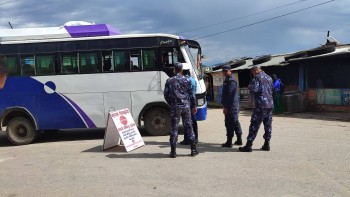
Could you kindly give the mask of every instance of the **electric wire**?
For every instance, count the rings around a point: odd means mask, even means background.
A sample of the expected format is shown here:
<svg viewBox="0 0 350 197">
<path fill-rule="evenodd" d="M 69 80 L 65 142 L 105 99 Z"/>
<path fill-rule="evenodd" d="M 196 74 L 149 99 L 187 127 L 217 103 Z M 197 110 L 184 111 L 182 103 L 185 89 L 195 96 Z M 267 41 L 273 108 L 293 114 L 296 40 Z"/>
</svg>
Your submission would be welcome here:
<svg viewBox="0 0 350 197">
<path fill-rule="evenodd" d="M 241 26 L 234 28 L 208 35 L 196 38 L 193 40 L 198 40 L 210 37 L 215 36 L 229 32 L 245 28 L 256 25 L 270 21 L 284 17 L 290 15 L 307 10 L 327 4 L 336 1 L 334 0 L 330 0 L 328 1 L 311 6 L 301 9 L 286 13 L 287 14 L 284 14 L 270 18 L 256 22 Z"/>
<path fill-rule="evenodd" d="M 247 18 L 261 14 L 275 10 L 285 7 L 287 7 L 296 4 L 304 2 L 310 0 L 300 0 L 298 1 L 297 1 L 286 4 L 269 9 L 261 11 L 251 14 L 244 16 L 243 16 L 233 19 L 228 20 L 213 24 L 200 27 L 197 27 L 192 29 L 186 30 L 178 33 L 176 34 L 188 33 L 186 32 L 191 32 L 208 28 L 231 22 L 236 21 Z"/>
</svg>

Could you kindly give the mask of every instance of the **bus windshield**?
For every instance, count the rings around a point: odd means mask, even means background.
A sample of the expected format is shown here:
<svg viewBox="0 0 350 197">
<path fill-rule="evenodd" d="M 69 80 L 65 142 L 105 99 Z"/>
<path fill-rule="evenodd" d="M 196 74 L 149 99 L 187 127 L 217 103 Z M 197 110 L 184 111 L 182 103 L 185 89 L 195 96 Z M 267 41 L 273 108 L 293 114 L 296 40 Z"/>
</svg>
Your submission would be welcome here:
<svg viewBox="0 0 350 197">
<path fill-rule="evenodd" d="M 191 43 L 195 41 L 188 41 L 188 45 L 185 46 L 186 51 L 188 55 L 192 65 L 194 66 L 194 69 L 197 75 L 201 75 L 202 66 L 201 55 L 201 49 L 197 43 Z"/>
</svg>

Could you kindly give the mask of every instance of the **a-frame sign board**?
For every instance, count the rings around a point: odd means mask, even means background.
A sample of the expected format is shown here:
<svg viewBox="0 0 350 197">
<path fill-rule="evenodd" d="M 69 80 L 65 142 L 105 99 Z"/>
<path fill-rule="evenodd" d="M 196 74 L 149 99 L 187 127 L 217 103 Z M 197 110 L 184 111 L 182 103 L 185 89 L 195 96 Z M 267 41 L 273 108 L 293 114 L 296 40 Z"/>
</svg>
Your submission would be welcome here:
<svg viewBox="0 0 350 197">
<path fill-rule="evenodd" d="M 103 151 L 114 147 L 123 144 L 127 152 L 129 152 L 145 145 L 145 144 L 136 125 L 130 112 L 128 109 L 124 109 L 108 113 L 108 118 L 106 127 L 104 140 L 103 147 Z"/>
</svg>

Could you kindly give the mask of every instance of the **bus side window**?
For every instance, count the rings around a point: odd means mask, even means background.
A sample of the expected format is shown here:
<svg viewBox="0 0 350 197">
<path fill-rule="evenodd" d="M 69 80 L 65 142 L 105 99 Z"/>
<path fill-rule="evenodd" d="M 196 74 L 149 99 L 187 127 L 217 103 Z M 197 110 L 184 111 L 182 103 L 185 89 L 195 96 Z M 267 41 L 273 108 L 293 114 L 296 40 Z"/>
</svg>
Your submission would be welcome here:
<svg viewBox="0 0 350 197">
<path fill-rule="evenodd" d="M 62 57 L 62 74 L 74 74 L 78 73 L 78 61 L 77 54 L 63 54 Z"/>
<path fill-rule="evenodd" d="M 142 70 L 141 57 L 141 51 L 139 50 L 133 50 L 131 51 L 130 52 L 130 70 L 133 71 L 137 71 Z"/>
<path fill-rule="evenodd" d="M 172 65 L 171 66 L 169 56 L 167 51 L 162 51 L 161 55 L 162 57 L 162 61 L 163 67 L 171 67 Z"/>
<path fill-rule="evenodd" d="M 35 74 L 35 59 L 34 55 L 28 55 L 26 56 L 21 56 L 21 64 L 22 72 L 22 76 L 34 76 Z"/>
<path fill-rule="evenodd" d="M 97 53 L 79 53 L 79 63 L 80 73 L 96 73 L 100 70 L 98 68 L 99 66 Z"/>
<path fill-rule="evenodd" d="M 114 66 L 114 70 L 117 72 L 124 72 L 129 71 L 129 64 L 126 63 L 126 52 L 122 51 L 114 51 L 113 54 Z"/>
<path fill-rule="evenodd" d="M 18 66 L 17 56 L 10 56 L 6 57 L 7 59 L 9 76 L 19 76 L 21 75 L 21 71 L 19 65 Z"/>
<path fill-rule="evenodd" d="M 160 52 L 162 59 L 161 58 L 162 65 L 165 68 L 173 67 L 175 63 L 180 62 L 185 62 L 181 52 L 178 48 L 168 48 L 161 50 L 161 54 Z"/>
<path fill-rule="evenodd" d="M 35 59 L 36 63 L 37 75 L 54 75 L 55 73 L 55 62 L 56 58 L 55 55 L 37 55 Z"/>
<path fill-rule="evenodd" d="M 148 70 L 156 70 L 156 55 L 155 50 L 142 50 L 143 66 L 143 70 L 147 71 Z"/>
<path fill-rule="evenodd" d="M 114 70 L 112 59 L 112 51 L 103 51 L 102 54 L 102 66 L 103 72 L 113 72 Z"/>
</svg>

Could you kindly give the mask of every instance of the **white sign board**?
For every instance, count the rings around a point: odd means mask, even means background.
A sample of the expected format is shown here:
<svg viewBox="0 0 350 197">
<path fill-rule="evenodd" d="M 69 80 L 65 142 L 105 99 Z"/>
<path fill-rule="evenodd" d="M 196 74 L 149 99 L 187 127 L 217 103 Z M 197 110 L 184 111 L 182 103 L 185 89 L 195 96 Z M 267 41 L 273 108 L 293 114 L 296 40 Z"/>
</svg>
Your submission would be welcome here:
<svg viewBox="0 0 350 197">
<path fill-rule="evenodd" d="M 103 149 L 104 150 L 120 145 L 122 142 L 127 152 L 129 152 L 145 145 L 145 144 L 136 125 L 130 112 L 128 109 L 124 109 L 108 113 L 108 119 L 105 134 Z"/>
</svg>

